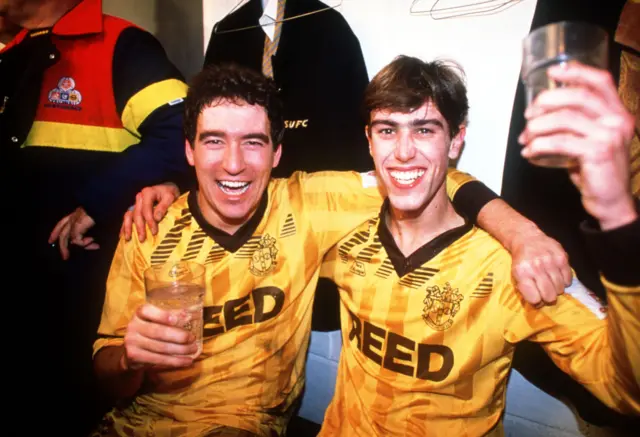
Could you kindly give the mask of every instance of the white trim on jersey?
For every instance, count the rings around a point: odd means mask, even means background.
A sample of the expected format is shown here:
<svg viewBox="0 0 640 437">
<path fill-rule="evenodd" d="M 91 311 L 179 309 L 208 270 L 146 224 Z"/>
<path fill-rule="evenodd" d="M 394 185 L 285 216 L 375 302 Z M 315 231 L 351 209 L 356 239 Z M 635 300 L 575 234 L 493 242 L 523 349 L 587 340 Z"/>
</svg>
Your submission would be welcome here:
<svg viewBox="0 0 640 437">
<path fill-rule="evenodd" d="M 598 298 L 595 293 L 591 291 L 574 276 L 572 282 L 565 290 L 565 294 L 568 294 L 588 308 L 598 319 L 602 320 L 607 317 L 607 309 Z"/>
</svg>

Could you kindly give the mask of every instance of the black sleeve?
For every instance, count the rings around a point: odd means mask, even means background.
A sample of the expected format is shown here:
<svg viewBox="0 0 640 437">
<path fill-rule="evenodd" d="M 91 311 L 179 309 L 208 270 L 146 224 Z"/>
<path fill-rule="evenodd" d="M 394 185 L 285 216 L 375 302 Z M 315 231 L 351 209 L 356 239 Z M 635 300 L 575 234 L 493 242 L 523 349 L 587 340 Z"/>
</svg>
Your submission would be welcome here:
<svg viewBox="0 0 640 437">
<path fill-rule="evenodd" d="M 499 198 L 499 196 L 483 183 L 477 180 L 474 180 L 466 183 L 459 188 L 454 195 L 453 202 L 455 209 L 473 223 L 477 225 L 477 218 L 480 211 L 486 204 L 495 199 Z"/>
<path fill-rule="evenodd" d="M 633 222 L 621 227 L 607 231 L 602 231 L 594 221 L 586 221 L 581 224 L 581 230 L 586 239 L 588 249 L 600 272 L 610 281 L 622 286 L 637 286 L 640 282 L 640 217 Z M 635 208 L 640 212 L 640 200 Z"/>
<path fill-rule="evenodd" d="M 117 112 L 121 115 L 129 99 L 137 93 L 152 84 L 168 79 L 177 79 L 184 82 L 184 77 L 168 58 L 164 49 L 160 43 L 151 33 L 135 27 L 131 27 L 124 30 L 119 37 L 115 48 L 112 66 L 113 88 Z"/>
<path fill-rule="evenodd" d="M 168 59 L 160 43 L 150 33 L 131 27 L 123 32 L 117 42 L 113 62 L 113 87 L 117 110 L 121 117 L 131 99 L 143 99 L 143 105 L 133 105 L 133 107 L 146 106 L 153 108 L 146 117 L 136 116 L 132 126 L 125 126 L 130 130 L 137 130 L 141 142 L 131 146 L 114 158 L 107 167 L 96 173 L 84 187 L 77 187 L 76 197 L 78 202 L 97 223 L 119 219 L 129 205 L 134 203 L 136 193 L 144 187 L 168 181 L 177 182 L 181 188 L 193 177 L 184 153 L 184 138 L 182 129 L 183 109 L 183 98 L 186 93 L 186 87 L 179 72 Z M 147 97 L 136 96 L 140 91 L 167 80 L 176 78 L 165 87 L 161 85 L 160 92 Z"/>
</svg>

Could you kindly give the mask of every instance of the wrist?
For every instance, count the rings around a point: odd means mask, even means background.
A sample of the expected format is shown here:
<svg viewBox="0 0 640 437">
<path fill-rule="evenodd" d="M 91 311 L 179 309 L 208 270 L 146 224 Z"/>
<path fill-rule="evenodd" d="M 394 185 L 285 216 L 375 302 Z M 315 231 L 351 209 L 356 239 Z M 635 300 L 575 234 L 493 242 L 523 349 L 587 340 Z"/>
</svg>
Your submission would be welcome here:
<svg viewBox="0 0 640 437">
<path fill-rule="evenodd" d="M 602 231 L 609 231 L 624 226 L 638 219 L 638 212 L 631 197 L 615 205 L 610 205 L 597 209 L 603 212 L 593 216 L 598 222 Z"/>
<path fill-rule="evenodd" d="M 540 228 L 532 222 L 527 222 L 526 224 L 520 225 L 518 227 L 507 240 L 504 245 L 507 250 L 512 253 L 520 246 L 527 243 L 527 242 L 540 237 L 542 235 L 544 235 Z"/>
</svg>

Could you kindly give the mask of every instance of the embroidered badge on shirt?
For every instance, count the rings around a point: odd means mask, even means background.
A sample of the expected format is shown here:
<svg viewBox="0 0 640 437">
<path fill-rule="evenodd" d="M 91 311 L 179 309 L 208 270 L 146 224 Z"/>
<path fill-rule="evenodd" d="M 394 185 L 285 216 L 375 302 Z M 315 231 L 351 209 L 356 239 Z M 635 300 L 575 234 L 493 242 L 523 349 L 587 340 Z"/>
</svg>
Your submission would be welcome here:
<svg viewBox="0 0 640 437">
<path fill-rule="evenodd" d="M 259 242 L 257 247 L 252 256 L 249 269 L 251 273 L 257 276 L 265 276 L 276 268 L 276 258 L 278 251 L 275 245 L 276 239 L 266 234 L 265 234 Z"/>
<path fill-rule="evenodd" d="M 454 317 L 460 309 L 460 303 L 463 299 L 463 296 L 456 287 L 454 290 L 447 281 L 442 290 L 437 285 L 427 288 L 427 294 L 424 300 L 425 306 L 423 310 L 423 319 L 432 328 L 439 331 L 443 331 L 452 326 Z"/>
<path fill-rule="evenodd" d="M 65 105 L 78 106 L 82 100 L 82 95 L 76 88 L 76 84 L 74 79 L 70 77 L 62 77 L 57 84 L 58 86 L 50 91 L 48 95 L 48 100 L 52 103 L 59 105 Z"/>
</svg>

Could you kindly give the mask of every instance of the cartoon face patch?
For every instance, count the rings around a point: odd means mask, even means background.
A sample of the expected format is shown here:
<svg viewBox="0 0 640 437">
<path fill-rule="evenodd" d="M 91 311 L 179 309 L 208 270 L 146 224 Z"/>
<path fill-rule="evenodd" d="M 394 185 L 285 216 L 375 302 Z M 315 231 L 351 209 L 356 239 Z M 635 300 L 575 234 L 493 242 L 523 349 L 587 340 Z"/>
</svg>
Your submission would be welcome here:
<svg viewBox="0 0 640 437">
<path fill-rule="evenodd" d="M 51 103 L 65 105 L 71 105 L 76 106 L 80 104 L 82 100 L 82 95 L 76 88 L 76 81 L 71 77 L 62 77 L 58 82 L 57 87 L 51 90 L 48 95 L 48 99 Z"/>
</svg>

